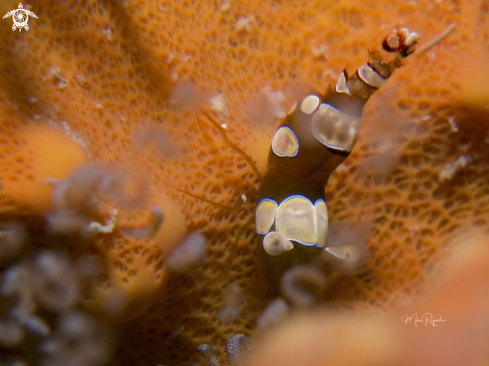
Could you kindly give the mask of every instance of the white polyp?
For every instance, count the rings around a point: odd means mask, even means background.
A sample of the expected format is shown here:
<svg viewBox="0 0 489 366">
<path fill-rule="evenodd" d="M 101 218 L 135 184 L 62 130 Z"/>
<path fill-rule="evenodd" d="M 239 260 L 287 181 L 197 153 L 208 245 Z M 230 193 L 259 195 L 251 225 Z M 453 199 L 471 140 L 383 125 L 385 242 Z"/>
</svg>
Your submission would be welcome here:
<svg viewBox="0 0 489 366">
<path fill-rule="evenodd" d="M 78 310 L 68 310 L 58 315 L 57 320 L 57 324 L 54 332 L 49 339 L 50 346 L 43 349 L 43 359 L 45 365 L 99 365 L 106 364 L 111 355 L 108 328 L 104 325 L 96 321 L 91 317 Z"/>
<path fill-rule="evenodd" d="M 319 104 L 320 100 L 316 95 L 310 95 L 304 99 L 301 105 L 301 111 L 307 114 L 310 114 L 316 109 Z"/>
<path fill-rule="evenodd" d="M 260 316 L 257 320 L 257 327 L 260 329 L 266 329 L 275 324 L 279 323 L 280 321 L 285 319 L 289 312 L 289 307 L 286 301 L 280 298 L 278 298 L 269 303 L 268 306 L 263 311 Z"/>
<path fill-rule="evenodd" d="M 265 251 L 272 256 L 276 256 L 281 254 L 286 251 L 293 249 L 293 244 L 280 233 L 278 232 L 270 232 L 263 238 L 263 246 Z"/>
<path fill-rule="evenodd" d="M 379 75 L 378 73 L 367 64 L 363 64 L 365 65 L 360 66 L 358 70 L 358 74 L 361 79 L 367 84 L 371 86 L 376 88 L 380 88 L 387 80 Z"/>
<path fill-rule="evenodd" d="M 41 318 L 37 316 L 33 315 L 29 315 L 20 320 L 22 321 L 21 322 L 24 326 L 27 331 L 38 336 L 46 337 L 47 336 L 51 333 L 51 330 L 48 324 Z"/>
<path fill-rule="evenodd" d="M 116 218 L 119 211 L 119 210 L 115 208 L 113 209 L 112 209 L 109 217 L 106 224 L 105 225 L 98 222 L 90 222 L 87 226 L 86 230 L 89 232 L 96 233 L 103 233 L 105 234 L 110 233 L 114 230 L 116 222 Z"/>
<path fill-rule="evenodd" d="M 170 270 L 175 273 L 190 273 L 204 260 L 206 253 L 206 239 L 202 234 L 195 232 L 190 232 L 183 240 L 167 257 L 165 263 Z"/>
<path fill-rule="evenodd" d="M 52 311 L 58 311 L 66 309 L 77 303 L 82 294 L 82 290 L 78 275 L 73 269 L 72 263 L 64 253 L 60 253 L 49 251 L 42 251 L 37 254 L 33 263 L 32 270 L 31 285 L 37 300 L 42 306 Z"/>
<path fill-rule="evenodd" d="M 122 232 L 126 235 L 130 236 L 136 239 L 148 239 L 154 237 L 157 233 L 162 225 L 164 216 L 162 210 L 157 206 L 153 206 L 151 209 L 151 217 L 147 223 L 139 227 L 122 227 Z"/>
<path fill-rule="evenodd" d="M 316 293 L 321 293 L 326 284 L 326 279 L 323 273 L 319 269 L 309 265 L 296 265 L 283 274 L 281 281 L 281 287 L 282 293 L 295 307 L 304 308 L 312 305 L 316 299 Z M 304 284 L 312 284 L 316 289 L 316 291 L 311 292 L 308 286 Z"/>
<path fill-rule="evenodd" d="M 227 324 L 237 319 L 243 306 L 245 299 L 243 292 L 239 285 L 235 283 L 230 283 L 226 288 L 223 295 L 223 306 L 218 310 L 217 314 L 217 318 L 222 324 Z"/>
<path fill-rule="evenodd" d="M 338 272 L 343 273 L 353 273 L 361 269 L 368 259 L 368 252 L 365 246 L 360 246 L 352 244 L 345 245 L 335 246 L 325 248 L 325 259 L 333 265 Z"/>
<path fill-rule="evenodd" d="M 334 259 L 331 261 L 334 264 L 355 263 L 359 258 L 359 254 L 355 247 L 347 245 L 342 246 L 330 247 L 325 248 L 326 251 L 332 255 Z"/>
</svg>

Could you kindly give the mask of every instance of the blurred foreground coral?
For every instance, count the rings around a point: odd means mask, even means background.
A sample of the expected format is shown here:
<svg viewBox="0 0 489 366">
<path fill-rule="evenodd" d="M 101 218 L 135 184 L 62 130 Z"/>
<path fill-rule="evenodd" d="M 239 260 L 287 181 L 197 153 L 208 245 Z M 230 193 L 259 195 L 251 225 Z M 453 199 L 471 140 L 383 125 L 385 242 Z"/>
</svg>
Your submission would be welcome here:
<svg viewBox="0 0 489 366">
<path fill-rule="evenodd" d="M 0 314 L 16 330 L 30 335 L 14 346 L 1 345 L 14 357 L 28 349 L 26 363 L 41 364 L 55 354 L 49 348 L 66 334 L 65 320 L 79 324 L 80 335 L 97 333 L 99 322 L 114 324 L 116 350 L 113 365 L 150 365 L 200 362 L 196 350 L 200 343 L 212 344 L 224 361 L 223 341 L 236 332 L 251 336 L 261 312 L 273 299 L 256 296 L 258 284 L 253 216 L 259 177 L 246 160 L 226 143 L 219 131 L 201 111 L 205 110 L 226 132 L 230 140 L 246 152 L 263 172 L 273 130 L 294 101 L 312 88 L 323 91 L 346 66 L 354 69 L 366 60 L 368 49 L 396 27 L 405 26 L 420 33 L 425 43 L 455 24 L 452 34 L 428 50 L 412 57 L 367 104 L 358 143 L 349 159 L 332 175 L 326 190 L 330 221 L 341 241 L 358 225 L 369 228 L 365 239 L 371 258 L 362 274 L 342 276 L 318 296 L 319 306 L 338 300 L 344 308 L 366 308 L 385 312 L 395 320 L 372 318 L 356 323 L 351 316 L 311 315 L 325 329 L 315 329 L 302 315 L 290 329 L 335 339 L 339 349 L 355 343 L 366 361 L 397 360 L 407 343 L 424 340 L 435 349 L 459 330 L 475 344 L 486 336 L 473 322 L 479 308 L 463 317 L 465 305 L 450 301 L 446 309 L 437 302 L 456 293 L 455 287 L 435 291 L 428 279 L 459 235 L 477 229 L 488 232 L 489 196 L 489 96 L 487 62 L 489 58 L 489 3 L 452 0 L 407 2 L 347 1 L 140 1 L 31 1 L 27 6 L 39 19 L 29 18 L 29 32 L 12 32 L 12 18 L 0 22 L 0 219 L 5 226 L 1 234 L 21 232 L 0 263 L 3 278 L 21 268 L 28 274 L 45 253 L 64 253 L 52 263 L 75 263 L 82 257 L 99 263 L 91 275 L 85 277 L 73 269 L 81 290 L 66 306 L 53 308 L 35 297 L 25 317 L 13 316 L 20 303 L 17 293 L 4 292 Z M 429 311 L 448 320 L 422 336 L 399 321 L 397 309 L 404 304 L 408 313 Z M 441 356 L 423 351 L 407 355 L 406 364 L 436 364 Z M 71 361 L 93 365 L 105 363 L 112 351 L 110 336 L 100 331 L 108 350 L 88 361 L 75 357 Z M 25 319 L 43 319 L 50 334 L 36 332 L 34 343 Z M 463 292 L 477 281 L 468 273 L 465 283 L 456 265 L 448 266 Z M 352 352 L 332 353 L 329 363 L 358 364 Z M 256 356 L 273 365 L 274 340 L 263 340 L 270 353 L 258 350 Z M 318 347 L 306 348 L 312 362 L 324 362 Z M 19 5 L 13 1 L 0 2 L 0 13 L 5 14 Z M 464 299 L 468 308 L 486 300 L 467 295 Z M 408 305 L 427 292 L 426 305 Z M 44 358 L 35 358 L 39 343 L 45 345 Z M 355 341 L 374 331 L 368 344 Z M 446 363 L 457 362 L 458 345 Z M 292 342 L 288 332 L 276 344 Z M 33 294 L 38 292 L 37 282 L 27 287 Z M 446 340 L 434 332 L 447 329 Z M 474 364 L 482 360 L 474 350 Z M 295 337 L 297 346 L 306 339 Z"/>
<path fill-rule="evenodd" d="M 409 299 L 406 303 L 381 314 L 374 308 L 344 311 L 324 310 L 307 314 L 300 314 L 286 324 L 271 331 L 257 343 L 256 349 L 246 364 L 255 366 L 264 365 L 301 365 L 306 366 L 335 365 L 356 366 L 379 365 L 403 365 L 407 366 L 438 365 L 467 365 L 480 366 L 489 364 L 489 291 L 489 249 L 487 245 L 487 236 L 473 233 L 456 240 L 451 252 L 436 268 L 433 274 L 429 277 L 430 291 L 421 296 Z"/>
</svg>

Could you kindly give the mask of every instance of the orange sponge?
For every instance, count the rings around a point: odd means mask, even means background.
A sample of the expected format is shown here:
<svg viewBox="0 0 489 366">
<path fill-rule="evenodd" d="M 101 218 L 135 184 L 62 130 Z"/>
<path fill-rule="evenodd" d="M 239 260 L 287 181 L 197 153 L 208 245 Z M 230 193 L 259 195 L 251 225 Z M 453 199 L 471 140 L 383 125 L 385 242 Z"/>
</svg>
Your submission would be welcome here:
<svg viewBox="0 0 489 366">
<path fill-rule="evenodd" d="M 47 124 L 29 124 L 21 127 L 16 130 L 12 139 L 8 141 L 3 141 L 0 145 L 0 213 L 12 212 L 26 214 L 40 214 L 47 211 L 51 208 L 51 198 L 52 186 L 51 182 L 65 178 L 76 168 L 86 163 L 86 156 L 81 146 L 67 135 L 61 131 Z"/>
<path fill-rule="evenodd" d="M 115 220 L 115 228 L 111 233 L 101 234 L 96 238 L 96 245 L 99 250 L 103 263 L 102 270 L 97 279 L 96 283 L 89 296 L 83 303 L 84 307 L 98 314 L 113 323 L 120 323 L 137 317 L 150 307 L 158 298 L 168 279 L 169 272 L 164 260 L 173 248 L 183 239 L 186 229 L 185 220 L 179 205 L 169 198 L 165 197 L 154 200 L 163 211 L 163 219 L 154 236 L 143 237 L 135 237 L 127 228 L 129 216 L 123 215 Z M 132 228 L 139 226 L 143 228 L 150 226 L 154 217 L 148 217 L 141 209 L 130 216 Z M 165 192 L 160 192 L 161 197 Z"/>
</svg>

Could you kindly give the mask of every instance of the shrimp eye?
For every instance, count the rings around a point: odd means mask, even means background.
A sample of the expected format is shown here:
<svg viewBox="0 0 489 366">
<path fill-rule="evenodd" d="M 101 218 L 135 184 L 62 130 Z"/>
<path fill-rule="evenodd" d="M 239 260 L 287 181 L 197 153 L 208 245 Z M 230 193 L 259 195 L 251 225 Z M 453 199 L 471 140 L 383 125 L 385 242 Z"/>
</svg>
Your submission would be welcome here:
<svg viewBox="0 0 489 366">
<path fill-rule="evenodd" d="M 286 251 L 293 249 L 293 245 L 285 236 L 278 232 L 270 232 L 263 238 L 263 246 L 266 252 L 272 256 L 276 256 L 281 254 Z"/>
</svg>

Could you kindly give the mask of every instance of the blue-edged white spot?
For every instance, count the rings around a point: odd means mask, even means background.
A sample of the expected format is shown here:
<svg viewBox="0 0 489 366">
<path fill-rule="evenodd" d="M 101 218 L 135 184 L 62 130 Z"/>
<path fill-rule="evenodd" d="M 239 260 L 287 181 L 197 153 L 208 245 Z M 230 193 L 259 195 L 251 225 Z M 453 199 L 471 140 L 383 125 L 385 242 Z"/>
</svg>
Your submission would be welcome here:
<svg viewBox="0 0 489 366">
<path fill-rule="evenodd" d="M 280 157 L 293 157 L 297 155 L 299 150 L 299 142 L 297 137 L 293 131 L 287 126 L 281 126 L 276 132 L 273 138 L 272 143 L 272 149 L 275 154 Z"/>
<path fill-rule="evenodd" d="M 315 245 L 319 248 L 324 246 L 326 242 L 326 238 L 328 229 L 328 215 L 326 202 L 322 199 L 318 199 L 315 203 L 316 219 L 316 224 L 317 240 Z"/>
<path fill-rule="evenodd" d="M 374 88 L 380 88 L 387 80 L 379 75 L 374 69 L 367 64 L 363 64 L 365 65 L 360 66 L 357 72 L 359 77 L 363 81 L 368 85 Z"/>
<path fill-rule="evenodd" d="M 309 246 L 315 245 L 317 237 L 316 234 L 316 216 L 314 207 L 309 199 L 301 195 L 292 195 L 281 202 L 278 208 L 275 223 L 275 229 L 287 238 L 287 239 L 292 240 L 304 245 Z"/>
<path fill-rule="evenodd" d="M 303 99 L 301 106 L 301 110 L 303 113 L 310 114 L 316 109 L 320 102 L 320 100 L 318 96 L 314 95 L 310 95 Z"/>
<path fill-rule="evenodd" d="M 255 214 L 256 232 L 263 235 L 268 233 L 275 219 L 276 214 L 278 205 L 274 200 L 268 198 L 264 198 L 258 203 L 256 209 Z"/>
<path fill-rule="evenodd" d="M 322 103 L 318 110 L 313 117 L 311 124 L 312 132 L 319 142 L 332 149 L 351 152 L 356 142 L 358 135 L 359 120 L 339 111 L 335 108 L 326 103 Z"/>
</svg>

